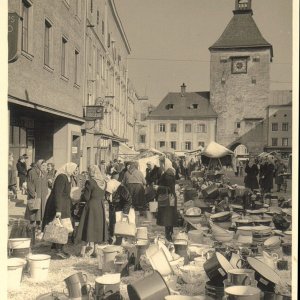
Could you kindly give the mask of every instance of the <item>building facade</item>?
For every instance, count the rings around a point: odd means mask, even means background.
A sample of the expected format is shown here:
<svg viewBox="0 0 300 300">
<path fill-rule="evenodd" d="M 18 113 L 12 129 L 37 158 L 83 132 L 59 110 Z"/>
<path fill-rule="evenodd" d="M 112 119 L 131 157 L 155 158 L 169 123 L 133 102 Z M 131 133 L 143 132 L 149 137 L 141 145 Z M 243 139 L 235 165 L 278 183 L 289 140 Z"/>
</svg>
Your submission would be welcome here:
<svg viewBox="0 0 300 300">
<path fill-rule="evenodd" d="M 27 153 L 29 157 L 28 163 L 41 159 L 53 162 L 58 167 L 69 160 L 81 164 L 82 149 L 81 126 L 84 122 L 82 104 L 84 83 L 83 79 L 84 45 L 84 18 L 85 8 L 84 1 L 69 1 L 65 0 L 47 1 L 13 0 L 9 3 L 9 11 L 15 12 L 22 18 L 21 27 L 21 53 L 16 61 L 9 64 L 8 71 L 9 86 L 8 91 L 8 102 L 10 130 L 9 137 L 9 151 L 13 153 L 15 160 L 22 154 Z"/>
<path fill-rule="evenodd" d="M 84 140 L 86 141 L 84 149 L 85 166 L 96 163 L 99 164 L 100 160 L 111 160 L 118 157 L 118 149 L 120 141 L 133 145 L 134 129 L 134 108 L 136 100 L 136 92 L 128 77 L 127 61 L 127 57 L 130 53 L 131 49 L 113 0 L 88 0 L 86 4 L 86 35 L 85 33 L 86 47 L 85 66 L 86 70 L 84 104 L 86 114 L 85 116 L 87 121 L 84 130 Z M 90 120 L 87 112 L 90 108 L 99 109 L 103 111 L 102 115 L 100 120 Z"/>
<path fill-rule="evenodd" d="M 16 160 L 21 154 L 28 153 L 30 163 L 41 158 L 54 163 L 57 167 L 69 161 L 77 162 L 83 171 L 91 164 L 97 164 L 101 160 L 110 160 L 117 157 L 120 141 L 134 145 L 134 119 L 137 94 L 128 77 L 127 58 L 131 51 L 130 46 L 113 0 L 57 0 L 51 1 L 13 0 L 9 3 L 9 11 L 16 12 L 22 17 L 21 46 L 21 54 L 15 62 L 9 64 L 9 80 L 8 103 L 10 122 L 10 149 Z"/>
<path fill-rule="evenodd" d="M 186 86 L 183 84 L 179 93 L 169 93 L 152 112 L 148 115 L 148 124 L 147 128 L 149 140 L 149 146 L 157 149 L 161 151 L 172 152 L 183 152 L 192 150 L 196 150 L 201 146 L 205 146 L 210 142 L 215 140 L 217 115 L 212 108 L 209 101 L 209 92 L 186 92 Z"/>
</svg>

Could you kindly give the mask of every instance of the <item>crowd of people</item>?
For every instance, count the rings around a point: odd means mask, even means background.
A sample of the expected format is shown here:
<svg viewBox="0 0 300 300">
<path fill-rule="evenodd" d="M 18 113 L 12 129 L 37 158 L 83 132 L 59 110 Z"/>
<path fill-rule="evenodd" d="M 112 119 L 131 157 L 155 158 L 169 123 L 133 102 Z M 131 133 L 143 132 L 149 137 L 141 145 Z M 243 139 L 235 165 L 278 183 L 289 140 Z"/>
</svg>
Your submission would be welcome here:
<svg viewBox="0 0 300 300">
<path fill-rule="evenodd" d="M 39 204 L 34 209 L 27 204 L 25 218 L 39 230 L 44 231 L 45 227 L 56 218 L 73 220 L 74 226 L 74 212 L 77 208 L 78 226 L 74 232 L 73 241 L 81 244 L 81 251 L 77 254 L 82 257 L 89 255 L 96 256 L 96 244 L 111 243 L 120 244 L 121 240 L 114 236 L 114 230 L 116 222 L 116 212 L 121 212 L 123 218 L 127 218 L 131 209 L 143 216 L 148 209 L 149 202 L 157 200 L 158 204 L 157 219 L 157 224 L 165 227 L 165 235 L 167 240 L 172 241 L 173 228 L 177 223 L 177 199 L 175 189 L 176 180 L 180 178 L 188 179 L 193 171 L 201 169 L 200 162 L 192 159 L 187 163 L 185 159 L 170 160 L 163 157 L 159 160 L 159 165 L 155 165 L 152 161 L 147 162 L 146 176 L 141 172 L 137 161 L 129 161 L 115 160 L 106 165 L 105 161 L 101 161 L 99 165 L 90 165 L 87 171 L 79 174 L 79 166 L 71 162 L 67 163 L 56 171 L 54 165 L 43 160 L 39 160 L 28 169 L 26 164 L 27 156 L 23 154 L 15 165 L 19 179 L 17 187 L 17 181 L 14 175 L 14 162 L 11 153 L 9 159 L 9 189 L 15 194 L 18 189 L 27 194 L 28 204 L 31 200 Z M 274 163 L 271 159 L 267 158 L 259 162 L 252 159 L 246 162 L 245 169 L 246 176 L 244 180 L 246 188 L 255 189 L 261 188 L 265 193 L 270 193 L 273 187 L 273 177 L 279 192 L 283 183 L 282 175 L 285 171 L 285 165 L 279 160 Z M 57 258 L 64 259 L 70 257 L 63 249 L 63 244 L 52 244 L 52 248 L 56 251 Z M 72 198 L 72 188 L 80 189 L 80 195 L 78 199 Z M 83 208 L 78 215 L 78 203 L 83 203 Z"/>
</svg>

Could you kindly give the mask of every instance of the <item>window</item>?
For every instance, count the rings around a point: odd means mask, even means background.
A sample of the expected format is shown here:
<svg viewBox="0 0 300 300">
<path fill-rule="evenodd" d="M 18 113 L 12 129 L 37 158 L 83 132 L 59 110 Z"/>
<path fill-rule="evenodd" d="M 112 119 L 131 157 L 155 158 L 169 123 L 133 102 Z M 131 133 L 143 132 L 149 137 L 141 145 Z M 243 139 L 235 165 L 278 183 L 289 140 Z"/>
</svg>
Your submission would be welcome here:
<svg viewBox="0 0 300 300">
<path fill-rule="evenodd" d="M 239 129 L 241 128 L 241 123 L 240 122 L 236 122 L 236 128 Z"/>
<path fill-rule="evenodd" d="M 75 49 L 74 55 L 75 53 L 74 60 L 74 76 L 75 84 L 78 84 L 79 82 L 79 74 L 78 70 L 79 64 L 79 51 Z"/>
<path fill-rule="evenodd" d="M 278 123 L 272 123 L 272 131 L 278 131 Z"/>
<path fill-rule="evenodd" d="M 185 132 L 187 133 L 191 132 L 191 124 L 185 124 Z"/>
<path fill-rule="evenodd" d="M 200 146 L 203 147 L 205 146 L 205 142 L 201 141 L 199 141 L 198 144 L 199 148 Z"/>
<path fill-rule="evenodd" d="M 192 104 L 191 108 L 193 109 L 197 109 L 198 108 L 198 104 Z"/>
<path fill-rule="evenodd" d="M 146 135 L 140 135 L 140 143 L 146 143 Z"/>
<path fill-rule="evenodd" d="M 107 47 L 109 48 L 111 44 L 111 35 L 112 34 L 108 33 L 107 38 L 108 39 L 107 42 Z"/>
<path fill-rule="evenodd" d="M 171 141 L 170 144 L 170 148 L 176 150 L 176 141 Z"/>
<path fill-rule="evenodd" d="M 165 141 L 160 141 L 159 144 L 160 149 L 161 148 L 165 147 Z"/>
<path fill-rule="evenodd" d="M 105 25 L 103 24 L 105 24 L 103 19 L 102 22 L 102 35 L 104 35 L 105 31 Z"/>
<path fill-rule="evenodd" d="M 278 146 L 278 138 L 272 138 L 272 146 Z"/>
<path fill-rule="evenodd" d="M 167 110 L 172 110 L 174 108 L 174 104 L 167 104 L 166 107 Z"/>
<path fill-rule="evenodd" d="M 44 64 L 48 66 L 51 66 L 51 56 L 52 38 L 52 26 L 49 21 L 45 20 L 45 28 L 44 45 Z"/>
<path fill-rule="evenodd" d="M 186 141 L 188 142 L 185 142 L 185 150 L 191 150 L 192 146 L 191 148 L 192 144 L 190 141 Z"/>
<path fill-rule="evenodd" d="M 166 132 L 166 128 L 165 124 L 162 124 L 162 122 L 159 126 L 159 132 Z"/>
<path fill-rule="evenodd" d="M 90 0 L 90 12 L 93 13 L 93 0 Z"/>
<path fill-rule="evenodd" d="M 286 123 L 282 123 L 282 131 L 288 131 L 288 125 L 290 124 Z"/>
<path fill-rule="evenodd" d="M 206 133 L 206 125 L 204 124 L 197 124 L 197 132 L 200 133 Z"/>
<path fill-rule="evenodd" d="M 68 74 L 66 74 L 67 68 L 67 39 L 64 37 L 62 37 L 62 41 L 61 58 L 61 75 L 64 75 L 62 76 L 67 77 L 66 75 Z"/>
<path fill-rule="evenodd" d="M 100 13 L 98 9 L 97 11 L 97 25 L 99 25 L 100 19 Z"/>
<path fill-rule="evenodd" d="M 288 138 L 282 138 L 282 146 L 283 146 L 287 147 L 288 145 Z"/>
<path fill-rule="evenodd" d="M 177 124 L 170 124 L 170 131 L 173 132 L 177 132 Z"/>
<path fill-rule="evenodd" d="M 23 0 L 22 3 L 22 19 L 23 17 L 22 26 L 22 50 L 26 51 L 24 52 L 29 52 L 29 31 L 30 19 L 29 21 L 30 16 L 30 12 L 31 6 L 30 2 Z"/>
</svg>

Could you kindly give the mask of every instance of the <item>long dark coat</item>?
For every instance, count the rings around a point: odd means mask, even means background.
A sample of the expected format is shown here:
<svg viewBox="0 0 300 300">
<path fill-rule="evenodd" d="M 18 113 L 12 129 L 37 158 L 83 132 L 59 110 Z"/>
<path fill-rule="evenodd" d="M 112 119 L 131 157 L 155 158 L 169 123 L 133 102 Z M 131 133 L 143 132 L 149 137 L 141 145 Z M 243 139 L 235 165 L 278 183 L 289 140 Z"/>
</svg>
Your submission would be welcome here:
<svg viewBox="0 0 300 300">
<path fill-rule="evenodd" d="M 59 174 L 56 178 L 54 182 L 53 188 L 49 197 L 46 204 L 45 211 L 42 228 L 44 229 L 45 226 L 55 218 L 56 212 L 61 212 L 61 218 L 71 218 L 71 199 L 70 195 L 71 187 L 71 182 L 69 182 L 68 177 L 64 174 Z"/>
<path fill-rule="evenodd" d="M 258 168 L 256 164 L 253 164 L 251 167 L 247 164 L 245 168 L 245 171 L 246 175 L 244 181 L 246 189 L 247 188 L 253 189 L 257 189 L 259 188 L 258 179 L 257 181 L 257 176 L 259 173 L 259 172 Z"/>
<path fill-rule="evenodd" d="M 86 202 L 80 221 L 77 232 L 76 237 L 76 241 L 80 241 L 100 243 L 106 242 L 108 237 L 107 230 L 108 230 L 105 215 L 105 205 L 104 207 L 105 192 L 99 187 L 94 179 L 89 179 L 91 180 L 86 181 L 84 190 L 82 196 L 81 200 Z"/>
<path fill-rule="evenodd" d="M 175 175 L 172 171 L 172 170 L 169 169 L 163 173 L 158 181 L 159 188 L 160 187 L 168 187 L 171 194 L 173 194 L 175 198 L 175 206 L 158 207 L 157 220 L 157 225 L 162 226 L 176 226 L 177 224 L 177 200 L 175 190 Z"/>
<path fill-rule="evenodd" d="M 157 184 L 160 177 L 161 177 L 161 173 L 162 173 L 160 168 L 156 166 L 154 166 L 152 170 L 151 170 L 147 168 L 146 171 L 146 175 L 145 180 L 146 178 L 146 182 L 148 185 L 155 184 L 155 185 Z"/>
<path fill-rule="evenodd" d="M 37 167 L 33 167 L 28 173 L 27 183 L 27 187 L 28 199 L 40 198 L 41 200 L 41 206 L 39 210 L 30 211 L 27 205 L 25 213 L 25 218 L 31 221 L 41 221 L 43 218 L 45 212 L 45 208 L 47 200 L 48 190 L 48 182 L 46 173 L 42 173 Z"/>
<path fill-rule="evenodd" d="M 263 173 L 262 173 L 264 177 L 262 180 L 262 188 L 266 191 L 270 191 L 273 187 L 274 168 L 274 165 L 271 163 L 267 163 L 269 164 L 265 164 L 263 169 Z"/>
<path fill-rule="evenodd" d="M 16 166 L 18 173 L 19 181 L 20 179 L 19 184 L 19 185 L 21 189 L 23 184 L 26 180 L 27 172 L 27 166 L 25 162 L 21 162 L 19 159 L 16 165 Z"/>
</svg>

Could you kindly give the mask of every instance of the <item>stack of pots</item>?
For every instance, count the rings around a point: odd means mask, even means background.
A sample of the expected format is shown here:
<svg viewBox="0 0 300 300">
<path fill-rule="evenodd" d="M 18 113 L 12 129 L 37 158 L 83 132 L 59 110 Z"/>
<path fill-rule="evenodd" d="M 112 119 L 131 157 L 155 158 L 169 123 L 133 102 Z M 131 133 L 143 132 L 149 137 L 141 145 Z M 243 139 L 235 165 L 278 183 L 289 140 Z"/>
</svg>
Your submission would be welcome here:
<svg viewBox="0 0 300 300">
<path fill-rule="evenodd" d="M 96 278 L 95 281 L 95 286 L 93 294 L 93 299 L 97 300 L 112 299 L 121 299 L 120 292 L 120 274 L 118 273 L 110 273 Z"/>
<path fill-rule="evenodd" d="M 23 259 L 19 258 L 9 258 L 7 267 L 8 269 L 7 275 L 7 279 L 8 287 L 7 285 L 8 290 L 14 290 L 19 288 L 22 280 L 23 269 L 26 263 L 27 262 Z"/>
<path fill-rule="evenodd" d="M 229 270 L 233 269 L 233 267 L 229 261 L 220 253 L 216 252 L 213 256 L 206 261 L 203 265 L 205 271 L 210 280 L 210 281 L 206 283 L 206 288 L 205 286 L 206 293 L 207 295 L 215 297 L 222 297 L 224 293 L 224 286 L 223 281 L 227 278 L 227 274 Z"/>
</svg>

